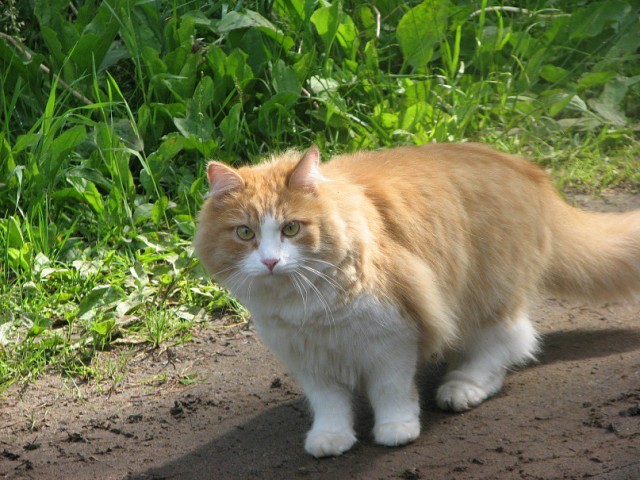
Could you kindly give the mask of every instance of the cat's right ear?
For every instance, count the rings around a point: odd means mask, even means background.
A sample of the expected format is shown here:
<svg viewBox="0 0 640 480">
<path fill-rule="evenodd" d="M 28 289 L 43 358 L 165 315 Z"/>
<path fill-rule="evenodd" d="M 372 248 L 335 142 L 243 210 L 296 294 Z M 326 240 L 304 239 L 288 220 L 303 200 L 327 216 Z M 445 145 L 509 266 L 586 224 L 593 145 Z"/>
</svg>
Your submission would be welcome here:
<svg viewBox="0 0 640 480">
<path fill-rule="evenodd" d="M 210 191 L 208 196 L 218 199 L 231 192 L 243 189 L 245 185 L 243 180 L 236 170 L 222 163 L 213 161 L 207 165 L 207 174 L 210 187 Z"/>
</svg>

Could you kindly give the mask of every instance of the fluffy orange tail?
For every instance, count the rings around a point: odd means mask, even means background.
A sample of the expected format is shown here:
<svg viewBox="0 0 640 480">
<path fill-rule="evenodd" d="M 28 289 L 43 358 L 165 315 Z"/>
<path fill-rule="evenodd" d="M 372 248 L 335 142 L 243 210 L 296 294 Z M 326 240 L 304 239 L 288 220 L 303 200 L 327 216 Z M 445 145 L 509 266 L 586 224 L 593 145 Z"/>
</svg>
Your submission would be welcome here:
<svg viewBox="0 0 640 480">
<path fill-rule="evenodd" d="M 608 300 L 640 294 L 640 210 L 623 213 L 600 213 L 580 211 L 566 204 L 558 198 L 554 203 L 555 213 L 552 226 L 552 256 L 545 281 L 547 289 L 564 295 L 575 296 L 595 300 Z"/>
</svg>

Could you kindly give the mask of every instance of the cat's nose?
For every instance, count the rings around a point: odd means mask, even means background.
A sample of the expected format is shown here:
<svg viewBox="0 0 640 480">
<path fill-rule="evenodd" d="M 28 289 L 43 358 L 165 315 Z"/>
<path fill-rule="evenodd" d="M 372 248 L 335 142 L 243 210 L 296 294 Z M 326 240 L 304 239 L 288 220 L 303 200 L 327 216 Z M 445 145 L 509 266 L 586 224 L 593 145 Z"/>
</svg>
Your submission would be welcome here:
<svg viewBox="0 0 640 480">
<path fill-rule="evenodd" d="M 279 259 L 269 258 L 265 259 L 263 259 L 261 260 L 263 264 L 265 264 L 270 271 L 274 271 L 272 270 L 276 267 L 275 266 L 279 261 Z"/>
</svg>

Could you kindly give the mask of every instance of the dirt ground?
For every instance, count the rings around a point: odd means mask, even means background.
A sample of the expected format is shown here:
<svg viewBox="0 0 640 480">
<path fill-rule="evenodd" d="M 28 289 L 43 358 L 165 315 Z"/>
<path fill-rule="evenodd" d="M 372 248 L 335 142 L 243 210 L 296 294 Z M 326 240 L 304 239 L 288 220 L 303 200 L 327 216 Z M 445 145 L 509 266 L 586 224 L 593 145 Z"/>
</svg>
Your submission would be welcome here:
<svg viewBox="0 0 640 480">
<path fill-rule="evenodd" d="M 537 364 L 508 375 L 504 391 L 475 410 L 460 414 L 442 413 L 436 408 L 433 396 L 444 366 L 432 365 L 420 374 L 423 434 L 415 443 L 395 450 L 377 446 L 371 441 L 372 413 L 362 401 L 358 426 L 360 444 L 340 458 L 315 460 L 303 452 L 303 438 L 311 420 L 299 388 L 248 327 L 222 329 L 219 321 L 203 325 L 191 343 L 157 352 L 132 351 L 133 358 L 124 379 L 112 389 L 52 377 L 42 378 L 24 388 L 16 387 L 0 396 L 0 478 L 17 479 L 304 479 L 568 479 L 591 478 L 605 480 L 640 479 L 640 302 L 589 306 L 546 298 L 531 313 L 544 337 L 544 351 Z M 587 197 L 575 197 L 575 202 L 593 209 L 620 210 L 640 206 L 640 197 L 616 194 L 595 201 Z M 198 380 L 188 386 L 179 382 L 180 377 Z"/>
</svg>

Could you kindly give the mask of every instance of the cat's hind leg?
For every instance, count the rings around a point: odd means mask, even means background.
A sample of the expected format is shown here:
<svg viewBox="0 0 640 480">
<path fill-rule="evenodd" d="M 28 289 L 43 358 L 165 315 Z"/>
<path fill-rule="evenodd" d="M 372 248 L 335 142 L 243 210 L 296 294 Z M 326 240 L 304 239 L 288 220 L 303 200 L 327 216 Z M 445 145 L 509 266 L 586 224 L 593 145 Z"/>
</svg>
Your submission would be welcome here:
<svg viewBox="0 0 640 480">
<path fill-rule="evenodd" d="M 436 402 L 441 409 L 459 412 L 467 410 L 478 405 L 501 389 L 506 371 L 513 367 L 524 364 L 534 358 L 538 348 L 538 337 L 530 321 L 524 313 L 515 318 L 479 328 L 471 335 L 462 351 L 458 352 L 436 394 Z"/>
</svg>

